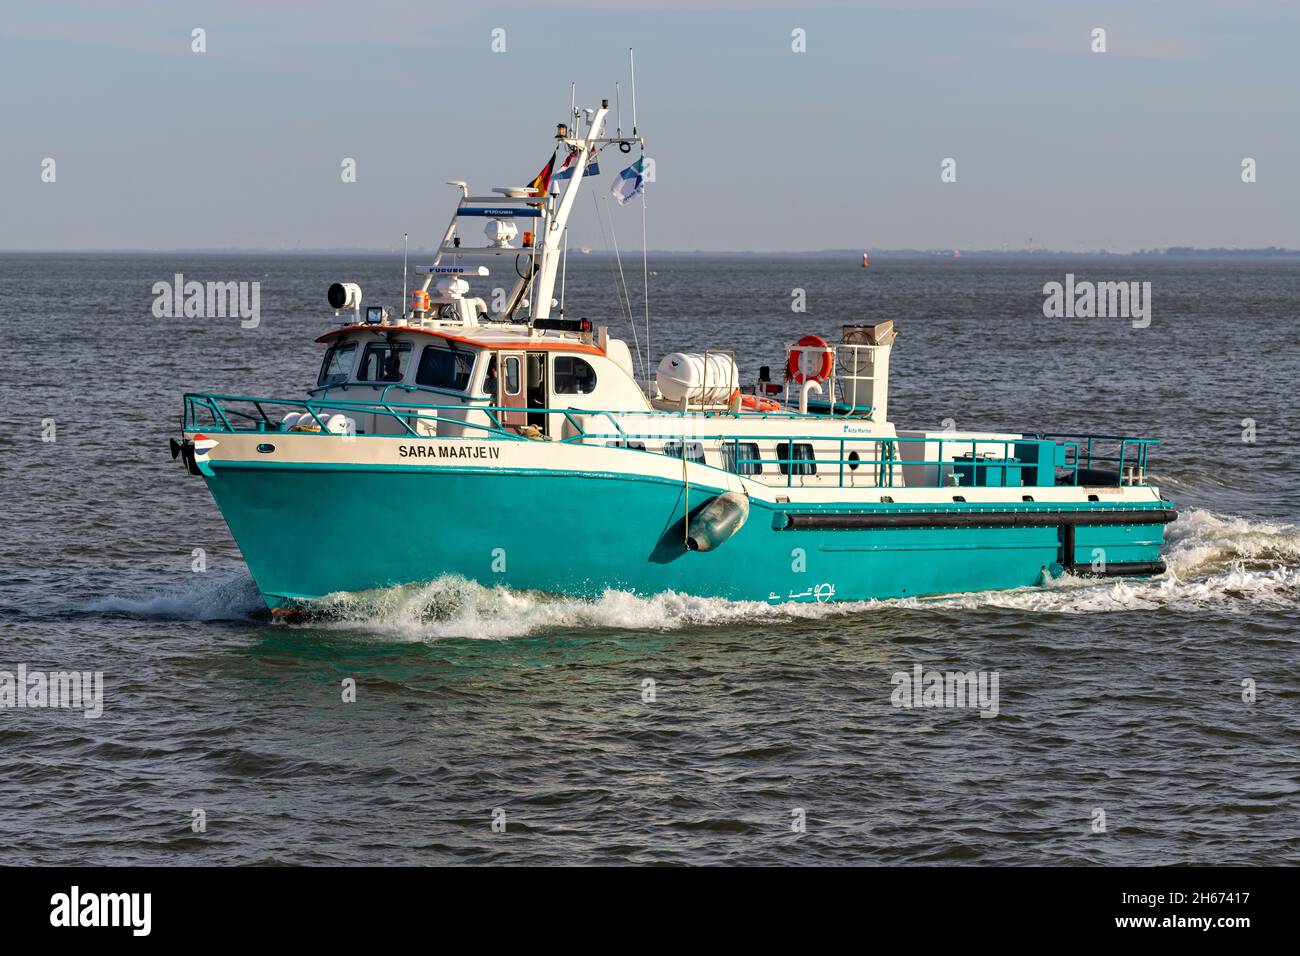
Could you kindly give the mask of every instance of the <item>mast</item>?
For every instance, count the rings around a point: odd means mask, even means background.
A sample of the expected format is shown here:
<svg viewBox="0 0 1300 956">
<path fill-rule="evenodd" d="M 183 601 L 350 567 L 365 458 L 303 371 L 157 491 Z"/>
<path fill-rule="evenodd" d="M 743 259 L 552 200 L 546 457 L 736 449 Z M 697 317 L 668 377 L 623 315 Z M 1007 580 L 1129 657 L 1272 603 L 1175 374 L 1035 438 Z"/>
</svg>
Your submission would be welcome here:
<svg viewBox="0 0 1300 956">
<path fill-rule="evenodd" d="M 602 100 L 601 107 L 595 111 L 588 125 L 585 136 L 556 136 L 562 143 L 580 152 L 575 158 L 574 169 L 546 226 L 544 235 L 537 239 L 540 264 L 534 284 L 532 314 L 534 318 L 549 318 L 551 311 L 551 304 L 568 219 L 585 175 L 587 162 L 595 152 L 609 109 L 608 100 Z"/>
<path fill-rule="evenodd" d="M 544 196 L 517 187 L 496 189 L 500 196 L 470 196 L 465 181 L 453 181 L 462 194 L 431 265 L 418 271 L 426 274 L 420 288 L 427 292 L 438 275 L 449 279 L 467 275 L 488 276 L 486 267 L 462 265 L 465 259 L 507 256 L 528 258 L 527 274 L 517 277 L 504 308 L 496 313 L 496 321 L 512 321 L 527 297 L 529 322 L 550 318 L 557 275 L 564 259 L 567 223 L 589 164 L 602 147 L 615 142 L 627 153 L 634 143 L 644 143 L 639 136 L 601 138 L 610 107 L 607 99 L 601 101 L 600 109 L 574 110 L 573 125 L 558 123 L 555 141 L 573 152 L 573 171 L 562 188 L 553 180 Z M 462 217 L 522 222 L 538 230 L 530 246 L 512 246 L 508 238 L 487 246 L 462 246 L 458 223 Z M 465 314 L 462 320 L 474 325 L 476 317 Z M 460 292 L 448 294 L 454 299 L 460 299 Z M 571 86 L 571 98 L 577 95 Z M 584 111 L 588 122 L 582 122 Z"/>
</svg>

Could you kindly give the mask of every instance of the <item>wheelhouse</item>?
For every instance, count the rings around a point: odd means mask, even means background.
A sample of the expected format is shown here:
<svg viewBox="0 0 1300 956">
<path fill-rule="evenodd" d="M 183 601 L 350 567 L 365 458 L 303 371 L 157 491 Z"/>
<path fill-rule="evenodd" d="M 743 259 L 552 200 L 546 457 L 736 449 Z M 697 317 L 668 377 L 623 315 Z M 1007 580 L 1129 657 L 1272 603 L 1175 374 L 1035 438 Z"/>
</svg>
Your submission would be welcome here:
<svg viewBox="0 0 1300 956">
<path fill-rule="evenodd" d="M 626 346 L 603 331 L 586 342 L 577 337 L 533 334 L 507 329 L 472 337 L 427 328 L 350 326 L 332 331 L 317 340 L 328 344 L 312 394 L 317 398 L 366 402 L 421 403 L 425 395 L 444 420 L 431 430 L 429 422 L 416 421 L 421 434 L 456 437 L 465 431 L 456 421 L 491 425 L 490 408 L 502 427 L 537 438 L 562 437 L 567 409 L 624 408 L 643 411 L 651 408 L 634 376 Z M 399 434 L 406 429 L 390 415 L 359 413 L 355 425 L 357 434 Z M 461 406 L 461 413 L 448 415 L 447 405 Z"/>
</svg>

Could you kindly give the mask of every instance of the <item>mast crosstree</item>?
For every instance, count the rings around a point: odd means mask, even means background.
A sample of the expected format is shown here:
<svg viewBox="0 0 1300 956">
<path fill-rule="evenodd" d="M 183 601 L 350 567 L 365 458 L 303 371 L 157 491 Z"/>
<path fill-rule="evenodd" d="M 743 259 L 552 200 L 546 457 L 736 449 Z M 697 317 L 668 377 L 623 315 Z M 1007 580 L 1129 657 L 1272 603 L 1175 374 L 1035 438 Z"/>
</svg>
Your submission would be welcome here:
<svg viewBox="0 0 1300 956">
<path fill-rule="evenodd" d="M 603 147 L 613 144 L 629 149 L 634 145 L 645 146 L 640 135 L 603 137 L 609 110 L 608 100 L 602 100 L 600 108 L 586 111 L 589 117 L 584 134 L 579 120 L 571 130 L 568 124 L 558 124 L 555 138 L 558 147 L 566 147 L 573 172 L 559 188 L 553 179 L 543 196 L 528 187 L 497 187 L 493 196 L 472 196 L 464 182 L 453 182 L 463 192 L 430 266 L 420 271 L 427 273 L 420 288 L 426 294 L 431 289 L 455 297 L 461 288 L 455 284 L 464 275 L 488 275 L 487 267 L 469 262 L 501 256 L 516 256 L 516 283 L 493 319 L 511 322 L 526 300 L 529 304 L 529 320 L 547 319 L 551 316 L 556 280 L 563 258 L 567 225 L 584 178 L 583 172 Z M 465 246 L 459 226 L 462 219 L 487 220 L 488 245 Z M 527 255 L 529 264 L 522 271 L 518 266 L 518 257 Z M 522 230 L 524 234 L 521 247 L 510 243 Z"/>
</svg>

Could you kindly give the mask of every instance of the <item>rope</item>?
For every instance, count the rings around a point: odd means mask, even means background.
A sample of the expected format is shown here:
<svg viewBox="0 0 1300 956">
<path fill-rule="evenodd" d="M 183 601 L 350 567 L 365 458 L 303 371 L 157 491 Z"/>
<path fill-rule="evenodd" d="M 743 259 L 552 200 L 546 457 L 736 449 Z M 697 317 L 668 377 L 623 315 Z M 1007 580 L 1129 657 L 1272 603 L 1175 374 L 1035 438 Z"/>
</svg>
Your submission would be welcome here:
<svg viewBox="0 0 1300 956">
<path fill-rule="evenodd" d="M 635 319 L 632 314 L 625 277 L 622 266 L 621 257 L 613 222 L 606 199 L 606 217 L 609 221 L 610 237 L 612 237 L 616 264 L 616 292 L 621 295 L 620 303 L 632 329 L 638 360 L 642 370 L 642 374 L 648 382 L 648 367 L 642 355 Z M 600 207 L 593 190 L 593 202 L 596 206 L 596 212 L 598 220 L 600 216 Z M 602 239 L 605 239 L 604 231 L 604 222 L 601 222 Z M 605 240 L 607 249 L 609 242 Z"/>
<path fill-rule="evenodd" d="M 682 470 L 684 486 L 684 548 L 689 551 L 689 482 L 686 451 L 686 437 L 683 433 L 681 440 L 681 446 Z"/>
<path fill-rule="evenodd" d="M 641 228 L 642 236 L 643 262 L 643 295 L 645 311 L 646 343 L 646 352 L 649 360 L 653 361 L 653 353 L 651 349 L 651 329 L 648 290 L 648 254 L 646 232 L 646 191 L 644 183 L 641 192 L 642 218 Z M 644 175 L 644 147 L 641 151 L 641 159 Z M 647 368 L 647 385 L 649 384 Z"/>
</svg>

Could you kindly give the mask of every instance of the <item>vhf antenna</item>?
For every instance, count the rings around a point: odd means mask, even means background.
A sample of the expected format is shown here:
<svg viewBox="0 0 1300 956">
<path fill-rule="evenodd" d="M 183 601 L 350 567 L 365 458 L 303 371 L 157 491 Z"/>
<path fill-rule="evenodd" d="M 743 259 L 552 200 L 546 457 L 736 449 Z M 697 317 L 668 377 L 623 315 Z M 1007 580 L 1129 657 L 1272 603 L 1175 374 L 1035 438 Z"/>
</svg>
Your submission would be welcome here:
<svg viewBox="0 0 1300 956">
<path fill-rule="evenodd" d="M 629 54 L 631 85 L 632 107 L 632 133 L 634 138 L 638 135 L 637 124 L 636 97 L 635 75 L 634 52 L 632 48 L 629 48 Z"/>
</svg>

